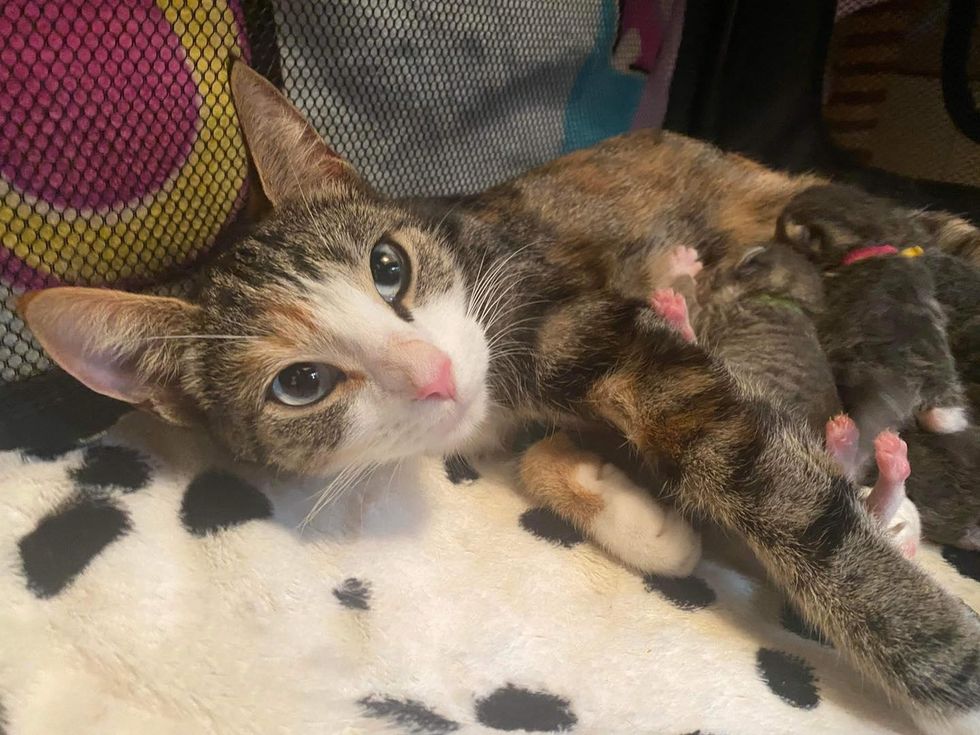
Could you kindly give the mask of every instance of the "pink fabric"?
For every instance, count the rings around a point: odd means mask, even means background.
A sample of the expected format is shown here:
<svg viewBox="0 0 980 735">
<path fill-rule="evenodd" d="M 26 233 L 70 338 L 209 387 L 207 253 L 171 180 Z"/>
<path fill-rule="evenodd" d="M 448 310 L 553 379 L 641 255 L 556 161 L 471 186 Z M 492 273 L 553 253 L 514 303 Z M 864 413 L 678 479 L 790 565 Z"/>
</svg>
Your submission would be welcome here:
<svg viewBox="0 0 980 735">
<path fill-rule="evenodd" d="M 39 0 L 4 0 L 0 21 L 0 173 L 21 191 L 61 207 L 96 210 L 131 203 L 160 188 L 184 163 L 196 137 L 200 99 L 181 41 L 153 0 L 67 0 L 58 3 Z"/>
</svg>

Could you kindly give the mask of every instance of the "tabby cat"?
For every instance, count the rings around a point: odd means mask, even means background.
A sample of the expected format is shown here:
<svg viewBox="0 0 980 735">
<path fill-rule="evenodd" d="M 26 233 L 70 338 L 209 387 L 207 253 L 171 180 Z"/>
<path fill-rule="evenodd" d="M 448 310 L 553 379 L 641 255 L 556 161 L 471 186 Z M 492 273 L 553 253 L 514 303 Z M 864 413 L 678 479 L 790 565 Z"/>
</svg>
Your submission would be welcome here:
<svg viewBox="0 0 980 735">
<path fill-rule="evenodd" d="M 767 237 L 783 205 L 814 179 L 792 178 L 684 137 L 642 131 L 575 153 L 478 195 L 448 200 L 394 201 L 377 194 L 317 134 L 272 86 L 239 63 L 231 75 L 239 117 L 273 215 L 208 267 L 192 301 L 79 288 L 53 288 L 24 297 L 19 309 L 49 354 L 69 372 L 97 391 L 144 407 L 172 421 L 205 426 L 237 455 L 299 473 L 328 473 L 343 467 L 486 445 L 514 418 L 541 417 L 558 425 L 599 424 L 620 432 L 643 458 L 659 462 L 680 511 L 701 514 L 744 537 L 794 603 L 863 671 L 934 732 L 980 732 L 980 619 L 890 546 L 861 507 L 851 484 L 809 431 L 739 382 L 722 365 L 672 331 L 647 305 L 655 253 L 676 242 L 695 243 L 711 268 L 723 255 Z M 980 235 L 964 221 L 932 214 L 946 247 L 980 253 Z M 582 495 L 572 485 L 566 502 L 585 518 L 602 510 L 602 496 Z"/>
</svg>

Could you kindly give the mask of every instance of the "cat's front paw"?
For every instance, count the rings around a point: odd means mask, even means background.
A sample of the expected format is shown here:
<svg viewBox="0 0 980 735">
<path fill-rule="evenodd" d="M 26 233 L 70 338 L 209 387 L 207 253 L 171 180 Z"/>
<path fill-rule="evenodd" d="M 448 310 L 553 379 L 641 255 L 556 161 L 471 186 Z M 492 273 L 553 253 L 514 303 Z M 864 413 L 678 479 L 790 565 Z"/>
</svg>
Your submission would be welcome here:
<svg viewBox="0 0 980 735">
<path fill-rule="evenodd" d="M 699 534 L 677 511 L 656 501 L 648 491 L 636 485 L 618 468 L 610 464 L 580 464 L 576 469 L 576 478 L 584 487 L 602 497 L 604 506 L 590 521 L 588 535 L 611 554 L 626 564 L 642 572 L 670 576 L 686 576 L 692 572 L 701 557 L 701 542 Z"/>
</svg>

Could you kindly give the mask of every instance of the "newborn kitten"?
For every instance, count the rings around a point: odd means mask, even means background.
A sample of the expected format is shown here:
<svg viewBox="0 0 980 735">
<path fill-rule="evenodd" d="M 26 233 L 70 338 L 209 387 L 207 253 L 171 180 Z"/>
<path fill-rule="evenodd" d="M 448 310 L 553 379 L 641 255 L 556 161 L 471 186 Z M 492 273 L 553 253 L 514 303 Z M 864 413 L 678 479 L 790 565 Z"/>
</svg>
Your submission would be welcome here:
<svg viewBox="0 0 980 735">
<path fill-rule="evenodd" d="M 818 324 L 822 342 L 834 373 L 843 406 L 858 424 L 862 438 L 857 461 L 862 466 L 871 453 L 870 438 L 887 428 L 904 426 L 914 416 L 925 430 L 941 433 L 959 431 L 967 425 L 966 398 L 955 367 L 946 332 L 946 318 L 937 300 L 934 276 L 922 257 L 902 257 L 895 246 L 885 245 L 875 235 L 893 234 L 896 229 L 887 218 L 877 233 L 863 217 L 855 220 L 855 211 L 872 218 L 882 206 L 875 198 L 838 185 L 810 187 L 792 198 L 779 219 L 778 235 L 810 258 L 825 274 L 826 309 Z M 919 244 L 898 240 L 902 246 Z"/>
<path fill-rule="evenodd" d="M 704 273 L 705 286 L 710 294 L 692 321 L 700 343 L 735 369 L 742 377 L 753 380 L 807 422 L 817 435 L 822 435 L 827 421 L 842 410 L 829 365 L 822 352 L 813 319 L 823 308 L 823 288 L 819 272 L 804 258 L 788 247 L 774 242 L 766 242 L 746 250 L 734 265 L 723 264 Z"/>
</svg>

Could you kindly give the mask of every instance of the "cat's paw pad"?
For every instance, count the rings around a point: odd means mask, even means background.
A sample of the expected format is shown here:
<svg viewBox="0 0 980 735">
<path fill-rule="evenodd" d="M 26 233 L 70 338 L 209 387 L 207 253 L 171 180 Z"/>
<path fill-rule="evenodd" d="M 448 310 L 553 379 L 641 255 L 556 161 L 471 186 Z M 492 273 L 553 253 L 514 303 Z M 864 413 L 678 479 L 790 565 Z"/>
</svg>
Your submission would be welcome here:
<svg viewBox="0 0 980 735">
<path fill-rule="evenodd" d="M 696 249 L 688 246 L 678 246 L 671 251 L 668 257 L 668 270 L 671 278 L 675 278 L 685 276 L 696 277 L 701 271 L 703 267 Z"/>
<path fill-rule="evenodd" d="M 686 341 L 694 343 L 695 335 L 691 325 L 686 301 L 683 295 L 678 293 L 671 288 L 656 289 L 650 297 L 650 306 L 667 324 L 679 332 Z"/>
<path fill-rule="evenodd" d="M 908 451 L 906 442 L 901 439 L 898 434 L 891 431 L 883 431 L 874 439 L 875 453 L 875 458 L 879 474 L 879 482 L 887 483 L 898 486 L 903 485 L 911 473 L 911 469 L 908 459 Z"/>
<path fill-rule="evenodd" d="M 825 429 L 825 446 L 828 453 L 838 464 L 845 473 L 850 476 L 854 474 L 859 438 L 859 431 L 854 421 L 846 414 L 842 413 L 828 420 Z"/>
<path fill-rule="evenodd" d="M 642 572 L 670 576 L 686 576 L 692 572 L 701 557 L 701 543 L 699 535 L 689 523 L 673 509 L 656 501 L 648 491 L 638 486 L 618 468 L 610 464 L 604 464 L 597 469 L 591 465 L 581 465 L 577 471 L 577 478 L 584 487 L 602 497 L 604 506 L 590 521 L 587 533 L 598 544 L 624 563 Z"/>
<path fill-rule="evenodd" d="M 923 411 L 918 414 L 918 421 L 922 428 L 929 432 L 942 434 L 962 431 L 969 426 L 969 418 L 964 407 L 934 407 Z"/>
</svg>

